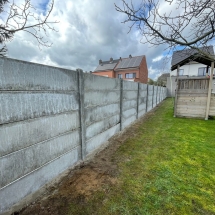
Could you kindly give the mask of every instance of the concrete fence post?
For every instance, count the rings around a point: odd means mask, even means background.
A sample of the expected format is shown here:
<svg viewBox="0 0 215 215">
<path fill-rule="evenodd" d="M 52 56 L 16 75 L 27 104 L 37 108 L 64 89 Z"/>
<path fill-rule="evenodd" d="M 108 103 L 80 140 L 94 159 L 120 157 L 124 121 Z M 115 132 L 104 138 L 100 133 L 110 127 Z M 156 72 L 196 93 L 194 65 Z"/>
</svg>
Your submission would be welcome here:
<svg viewBox="0 0 215 215">
<path fill-rule="evenodd" d="M 155 102 L 155 107 L 157 104 L 157 84 L 156 86 L 156 95 L 155 93 L 156 97 Z"/>
<path fill-rule="evenodd" d="M 84 160 L 86 156 L 86 134 L 85 119 L 84 102 L 84 75 L 83 70 L 79 69 L 77 69 L 78 74 L 79 76 L 78 80 L 79 94 L 79 110 L 80 134 L 81 152 L 81 159 Z"/>
<path fill-rule="evenodd" d="M 152 101 L 152 109 L 154 106 L 154 86 L 153 84 L 153 88 Z"/>
<path fill-rule="evenodd" d="M 139 103 L 140 89 L 140 84 L 138 81 L 138 85 L 137 96 L 137 105 L 136 109 L 137 113 L 136 115 L 136 119 L 140 118 L 139 117 L 138 114 L 139 116 Z"/>
<path fill-rule="evenodd" d="M 148 111 L 148 87 L 149 85 L 147 83 L 146 94 L 146 114 Z"/>
<path fill-rule="evenodd" d="M 122 129 L 122 118 L 123 110 L 122 112 L 123 98 L 123 79 L 120 79 L 120 132 Z"/>
</svg>

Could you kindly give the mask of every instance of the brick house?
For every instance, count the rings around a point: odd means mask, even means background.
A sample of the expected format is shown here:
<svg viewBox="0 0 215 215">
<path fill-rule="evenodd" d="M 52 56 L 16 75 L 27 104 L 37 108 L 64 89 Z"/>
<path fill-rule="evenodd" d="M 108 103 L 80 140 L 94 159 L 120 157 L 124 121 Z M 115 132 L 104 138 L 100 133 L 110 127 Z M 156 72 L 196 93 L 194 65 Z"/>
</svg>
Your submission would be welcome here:
<svg viewBox="0 0 215 215">
<path fill-rule="evenodd" d="M 128 58 L 122 58 L 115 60 L 112 59 L 114 58 L 110 58 L 110 61 L 106 61 L 102 62 L 102 60 L 99 60 L 99 64 L 95 70 L 92 74 L 97 75 L 104 76 L 112 78 L 121 78 L 130 81 L 140 82 L 143 83 L 147 83 L 148 79 L 148 71 L 147 67 L 146 58 L 143 54 L 143 56 L 138 56 L 132 57 L 130 54 Z"/>
</svg>

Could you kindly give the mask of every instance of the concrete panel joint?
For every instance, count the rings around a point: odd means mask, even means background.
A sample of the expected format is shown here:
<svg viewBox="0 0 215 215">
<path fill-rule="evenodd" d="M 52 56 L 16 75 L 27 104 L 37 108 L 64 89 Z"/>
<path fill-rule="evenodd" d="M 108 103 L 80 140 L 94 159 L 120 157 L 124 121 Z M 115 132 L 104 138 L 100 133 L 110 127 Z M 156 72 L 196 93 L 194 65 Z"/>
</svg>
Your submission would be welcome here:
<svg viewBox="0 0 215 215">
<path fill-rule="evenodd" d="M 84 102 L 84 77 L 83 70 L 79 69 L 77 69 L 77 71 L 79 75 L 78 81 L 79 93 L 79 112 L 80 128 L 80 132 L 81 150 L 81 159 L 84 160 L 86 156 L 86 134 L 85 119 Z"/>
<path fill-rule="evenodd" d="M 136 119 L 140 118 L 139 117 L 138 115 L 139 113 L 139 103 L 140 89 L 140 84 L 138 81 L 138 85 L 137 96 L 137 103 L 136 112 L 137 110 Z"/>
<path fill-rule="evenodd" d="M 122 129 L 122 116 L 123 112 L 122 110 L 123 106 L 122 108 L 123 103 L 122 105 L 123 101 L 123 79 L 120 79 L 120 132 Z"/>
</svg>

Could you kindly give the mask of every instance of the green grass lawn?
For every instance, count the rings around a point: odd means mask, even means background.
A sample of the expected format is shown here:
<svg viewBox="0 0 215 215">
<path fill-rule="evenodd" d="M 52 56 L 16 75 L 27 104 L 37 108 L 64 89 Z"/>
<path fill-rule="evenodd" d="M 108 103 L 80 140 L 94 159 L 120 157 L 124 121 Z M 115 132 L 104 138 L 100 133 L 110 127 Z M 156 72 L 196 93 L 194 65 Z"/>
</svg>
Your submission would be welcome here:
<svg viewBox="0 0 215 215">
<path fill-rule="evenodd" d="M 174 118 L 172 100 L 167 98 L 162 104 L 150 117 L 142 122 L 136 131 L 136 135 L 130 138 L 123 143 L 114 155 L 112 159 L 117 163 L 119 169 L 119 173 L 117 177 L 118 183 L 114 185 L 110 185 L 103 191 L 99 191 L 95 192 L 92 198 L 83 205 L 79 204 L 71 203 L 70 214 L 141 214 L 145 215 L 156 214 L 160 214 L 164 215 L 171 214 L 177 214 L 181 215 L 186 214 L 215 214 L 215 120 L 208 120 L 208 121 L 196 119 Z"/>
</svg>

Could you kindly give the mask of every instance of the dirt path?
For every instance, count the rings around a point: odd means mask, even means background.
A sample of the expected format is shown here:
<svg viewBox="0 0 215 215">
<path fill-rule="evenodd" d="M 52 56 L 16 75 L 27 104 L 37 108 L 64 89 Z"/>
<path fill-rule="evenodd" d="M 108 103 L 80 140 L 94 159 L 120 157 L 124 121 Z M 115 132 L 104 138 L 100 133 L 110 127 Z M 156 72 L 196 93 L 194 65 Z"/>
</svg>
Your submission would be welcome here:
<svg viewBox="0 0 215 215">
<path fill-rule="evenodd" d="M 44 215 L 48 214 L 55 215 L 67 214 L 68 209 L 71 202 L 83 203 L 96 191 L 101 190 L 104 185 L 117 183 L 117 177 L 118 171 L 117 164 L 117 160 L 114 156 L 114 154 L 121 144 L 131 137 L 136 135 L 135 131 L 143 121 L 150 117 L 153 113 L 156 108 L 155 108 L 140 119 L 134 124 L 129 127 L 122 132 L 116 135 L 109 140 L 110 144 L 106 148 L 100 152 L 92 159 L 86 163 L 78 166 L 74 169 L 57 184 L 53 186 L 48 188 L 48 192 L 44 195 L 39 197 L 36 201 L 20 211 L 21 212 L 15 212 L 14 215 Z"/>
</svg>

